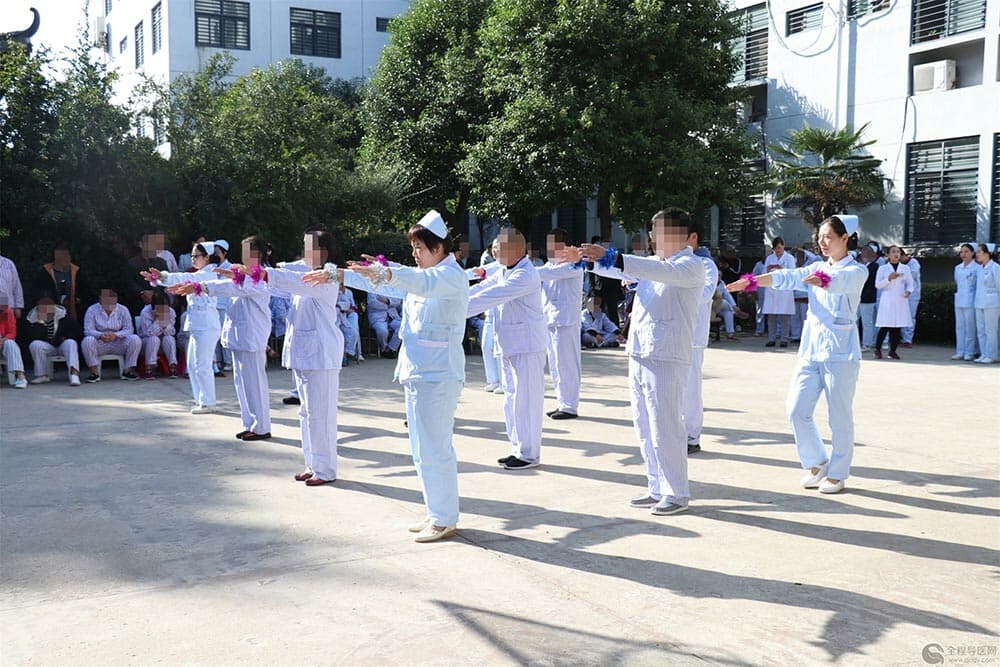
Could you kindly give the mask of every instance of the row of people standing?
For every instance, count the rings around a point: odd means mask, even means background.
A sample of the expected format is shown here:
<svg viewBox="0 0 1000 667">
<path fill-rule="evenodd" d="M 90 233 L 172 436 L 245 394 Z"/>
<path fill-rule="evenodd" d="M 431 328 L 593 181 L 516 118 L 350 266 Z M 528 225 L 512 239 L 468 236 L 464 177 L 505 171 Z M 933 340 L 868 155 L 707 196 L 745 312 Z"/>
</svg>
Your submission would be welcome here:
<svg viewBox="0 0 1000 667">
<path fill-rule="evenodd" d="M 956 350 L 952 360 L 974 361 L 985 365 L 1000 360 L 1000 287 L 1000 266 L 990 253 L 990 247 L 986 244 L 973 245 L 965 243 L 959 249 L 960 262 L 954 267 L 954 278 L 956 289 L 954 300 L 956 331 Z"/>
</svg>

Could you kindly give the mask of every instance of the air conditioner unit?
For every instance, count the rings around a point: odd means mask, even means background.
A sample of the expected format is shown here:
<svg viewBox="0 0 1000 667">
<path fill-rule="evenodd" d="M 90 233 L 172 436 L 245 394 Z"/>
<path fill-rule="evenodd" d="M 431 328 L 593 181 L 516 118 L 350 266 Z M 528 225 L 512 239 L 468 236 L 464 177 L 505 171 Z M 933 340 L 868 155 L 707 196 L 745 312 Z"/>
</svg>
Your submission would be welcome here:
<svg viewBox="0 0 1000 667">
<path fill-rule="evenodd" d="M 92 28 L 92 37 L 94 46 L 98 48 L 107 49 L 107 39 L 106 18 L 102 16 L 94 18 Z"/>
<path fill-rule="evenodd" d="M 956 79 L 956 60 L 943 60 L 913 66 L 913 94 L 950 90 L 955 87 Z"/>
</svg>

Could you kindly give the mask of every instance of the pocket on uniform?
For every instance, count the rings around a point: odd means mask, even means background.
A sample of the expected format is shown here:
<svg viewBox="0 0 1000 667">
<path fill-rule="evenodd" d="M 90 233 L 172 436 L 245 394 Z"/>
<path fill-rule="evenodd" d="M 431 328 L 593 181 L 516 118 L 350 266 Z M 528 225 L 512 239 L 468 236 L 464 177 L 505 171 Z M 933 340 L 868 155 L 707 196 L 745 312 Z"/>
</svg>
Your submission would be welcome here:
<svg viewBox="0 0 1000 667">
<path fill-rule="evenodd" d="M 293 361 L 297 359 L 304 362 L 304 367 L 309 368 L 320 368 L 321 364 L 308 362 L 319 362 L 320 350 L 320 346 L 319 333 L 315 330 L 293 330 L 292 353 Z"/>
<path fill-rule="evenodd" d="M 527 323 L 502 323 L 496 332 L 500 348 L 505 356 L 527 353 L 534 351 L 531 347 L 531 339 L 529 329 Z"/>
<path fill-rule="evenodd" d="M 633 332 L 638 338 L 640 352 L 648 353 L 665 347 L 669 334 L 670 322 L 665 320 L 652 320 L 648 325 Z"/>
</svg>

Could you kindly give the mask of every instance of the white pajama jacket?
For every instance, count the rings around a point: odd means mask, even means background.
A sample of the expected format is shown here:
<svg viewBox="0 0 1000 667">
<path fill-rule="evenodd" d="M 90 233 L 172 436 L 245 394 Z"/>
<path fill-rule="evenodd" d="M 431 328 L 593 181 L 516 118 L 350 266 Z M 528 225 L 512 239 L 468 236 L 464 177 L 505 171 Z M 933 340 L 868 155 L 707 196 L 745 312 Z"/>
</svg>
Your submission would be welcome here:
<svg viewBox="0 0 1000 667">
<path fill-rule="evenodd" d="M 302 283 L 302 271 L 278 268 L 267 270 L 268 287 L 292 294 L 292 303 L 288 313 L 286 334 L 282 356 L 282 365 L 292 370 L 301 404 L 299 411 L 303 452 L 306 466 L 319 480 L 335 480 L 337 476 L 337 429 L 339 377 L 344 351 L 344 340 L 338 324 L 337 302 L 340 286 L 335 282 L 314 286 Z"/>
<path fill-rule="evenodd" d="M 471 288 L 467 317 L 476 315 L 494 307 L 498 308 L 495 323 L 495 349 L 500 357 L 505 395 L 504 408 L 505 423 L 512 447 L 512 455 L 524 461 L 535 462 L 540 460 L 544 390 L 544 366 L 548 335 L 545 316 L 542 309 L 541 282 L 536 268 L 526 255 L 511 268 L 503 268 Z"/>
<path fill-rule="evenodd" d="M 496 354 L 495 345 L 495 329 L 494 324 L 497 315 L 495 307 L 485 311 L 480 340 L 480 344 L 483 357 L 484 371 L 487 385 L 497 384 L 501 383 L 501 374 L 499 360 Z M 497 262 L 493 261 L 480 267 L 485 271 L 484 280 L 504 267 Z M 476 268 L 466 269 L 466 275 L 469 280 L 477 280 Z"/>
<path fill-rule="evenodd" d="M 829 463 L 827 475 L 830 479 L 841 480 L 849 477 L 854 445 L 853 401 L 860 366 L 861 350 L 856 318 L 861 292 L 868 277 L 867 269 L 849 255 L 836 263 L 821 261 L 797 269 L 772 272 L 771 294 L 798 289 L 808 291 L 809 307 L 798 350 L 799 362 L 791 383 L 787 399 L 787 410 L 802 467 L 809 468 Z M 828 405 L 832 452 L 828 455 L 813 417 L 815 407 L 821 393 L 825 393 Z M 805 284 L 803 279 L 819 270 L 831 277 L 827 289 Z"/>
<path fill-rule="evenodd" d="M 189 339 L 186 348 L 186 364 L 194 402 L 199 406 L 214 406 L 216 402 L 215 380 L 212 366 L 214 359 L 215 349 L 220 336 L 221 325 L 217 308 L 217 298 L 210 296 L 186 295 L 187 305 L 182 330 L 189 333 Z M 210 263 L 197 272 L 161 272 L 159 282 L 166 286 L 176 285 L 188 281 L 202 283 L 218 279 L 219 275 L 214 273 L 215 265 Z"/>
<path fill-rule="evenodd" d="M 542 306 L 548 328 L 547 357 L 557 400 L 557 410 L 577 415 L 582 371 L 580 346 L 581 306 L 584 269 L 576 265 L 551 261 L 536 268 L 541 281 L 542 295 Z"/>
<path fill-rule="evenodd" d="M 615 278 L 638 280 L 628 340 L 630 396 L 636 433 L 646 465 L 648 492 L 651 497 L 686 506 L 691 498 L 687 467 L 686 433 L 683 421 L 684 396 L 692 359 L 695 326 L 706 278 L 704 265 L 688 246 L 669 258 L 622 256 L 622 271 L 594 266 L 594 273 Z"/>
<path fill-rule="evenodd" d="M 217 280 L 204 283 L 207 293 L 213 296 L 227 298 L 231 301 L 222 326 L 221 339 L 222 346 L 231 351 L 233 356 L 233 378 L 240 406 L 244 430 L 260 435 L 270 433 L 269 386 L 266 371 L 266 350 L 271 328 L 270 299 L 271 292 L 263 281 L 255 284 L 247 276 L 241 286 L 229 280 Z"/>
<path fill-rule="evenodd" d="M 459 516 L 459 499 L 457 479 L 457 459 L 453 444 L 454 416 L 465 377 L 465 357 L 463 345 L 469 296 L 468 278 L 452 253 L 434 266 L 425 269 L 392 265 L 392 279 L 386 287 L 376 288 L 365 278 L 351 271 L 344 271 L 344 282 L 348 286 L 386 295 L 404 297 L 403 319 L 400 332 L 402 342 L 395 370 L 395 377 L 405 388 L 408 428 L 413 458 L 421 482 L 428 517 L 437 526 L 456 526 Z"/>
<path fill-rule="evenodd" d="M 177 361 L 176 346 L 176 311 L 172 308 L 168 308 L 169 316 L 166 322 L 159 320 L 152 305 L 145 305 L 141 311 L 139 322 L 136 333 L 142 340 L 147 370 L 156 367 L 158 353 L 162 351 L 170 365 L 176 365 Z"/>
</svg>

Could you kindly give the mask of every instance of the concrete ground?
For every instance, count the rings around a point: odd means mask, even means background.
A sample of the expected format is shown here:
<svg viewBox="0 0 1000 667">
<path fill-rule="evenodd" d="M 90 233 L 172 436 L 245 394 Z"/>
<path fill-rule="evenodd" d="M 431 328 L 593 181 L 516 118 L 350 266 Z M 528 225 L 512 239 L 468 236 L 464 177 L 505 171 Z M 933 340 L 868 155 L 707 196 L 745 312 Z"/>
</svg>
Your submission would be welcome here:
<svg viewBox="0 0 1000 667">
<path fill-rule="evenodd" d="M 463 512 L 457 539 L 416 545 L 405 527 L 424 513 L 402 421 L 401 389 L 391 382 L 393 361 L 370 360 L 341 372 L 340 478 L 335 485 L 308 489 L 291 478 L 302 466 L 296 410 L 279 402 L 291 384 L 290 372 L 270 371 L 274 440 L 243 445 L 232 436 L 241 429 L 231 379 L 218 381 L 224 414 L 191 416 L 187 381 L 104 382 L 73 389 L 64 383 L 0 390 L 0 501 L 2 509 L 0 604 L 0 665 L 443 665 L 904 664 L 1000 662 L 999 368 L 946 361 L 951 351 L 937 346 L 903 350 L 903 362 L 865 360 L 855 403 L 858 445 L 847 492 L 832 497 L 803 489 L 783 404 L 795 354 L 765 351 L 759 338 L 716 344 L 706 352 L 704 451 L 690 458 L 694 500 L 689 513 L 661 518 L 626 506 L 646 480 L 631 425 L 622 350 L 584 352 L 583 419 L 545 423 L 542 468 L 506 473 L 494 461 L 507 453 L 500 396 L 484 393 L 481 360 L 471 358 L 456 425 Z M 823 404 L 816 416 L 827 434 Z"/>
</svg>

